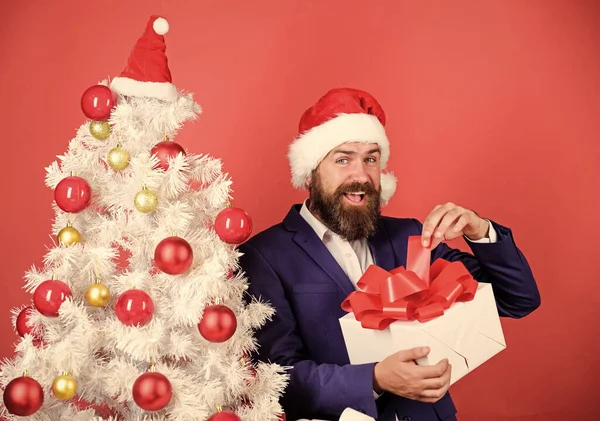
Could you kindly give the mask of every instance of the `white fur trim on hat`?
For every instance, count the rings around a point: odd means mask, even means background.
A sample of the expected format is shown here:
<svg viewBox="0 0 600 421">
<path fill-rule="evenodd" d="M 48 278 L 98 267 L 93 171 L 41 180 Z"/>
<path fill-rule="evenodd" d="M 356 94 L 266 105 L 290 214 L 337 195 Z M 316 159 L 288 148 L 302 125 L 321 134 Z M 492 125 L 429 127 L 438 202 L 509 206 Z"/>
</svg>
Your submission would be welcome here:
<svg viewBox="0 0 600 421">
<path fill-rule="evenodd" d="M 383 205 L 387 204 L 396 191 L 397 181 L 396 177 L 390 172 L 384 173 L 386 172 L 381 172 L 380 177 L 381 195 L 380 199 Z"/>
<path fill-rule="evenodd" d="M 345 143 L 353 142 L 368 143 L 377 143 L 381 149 L 380 165 L 383 170 L 386 166 L 390 153 L 389 142 L 383 126 L 375 116 L 367 114 L 340 114 L 336 117 L 320 125 L 313 128 L 298 136 L 291 145 L 288 154 L 292 175 L 292 184 L 298 188 L 304 187 L 307 179 L 331 150 Z"/>
<path fill-rule="evenodd" d="M 140 97 L 151 97 L 166 101 L 174 101 L 178 96 L 177 88 L 171 83 L 167 82 L 145 82 L 123 77 L 116 77 L 111 81 L 110 88 L 115 92 L 122 95 Z"/>
</svg>

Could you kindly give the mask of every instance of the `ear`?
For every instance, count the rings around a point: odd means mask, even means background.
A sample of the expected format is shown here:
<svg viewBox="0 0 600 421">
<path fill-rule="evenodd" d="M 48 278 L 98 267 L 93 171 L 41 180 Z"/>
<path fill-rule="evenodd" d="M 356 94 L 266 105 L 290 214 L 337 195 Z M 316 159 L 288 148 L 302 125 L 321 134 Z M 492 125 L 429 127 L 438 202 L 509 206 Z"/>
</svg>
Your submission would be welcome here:
<svg viewBox="0 0 600 421">
<path fill-rule="evenodd" d="M 310 175 L 306 177 L 305 183 L 305 187 L 308 188 L 309 188 L 312 182 L 312 176 Z"/>
</svg>

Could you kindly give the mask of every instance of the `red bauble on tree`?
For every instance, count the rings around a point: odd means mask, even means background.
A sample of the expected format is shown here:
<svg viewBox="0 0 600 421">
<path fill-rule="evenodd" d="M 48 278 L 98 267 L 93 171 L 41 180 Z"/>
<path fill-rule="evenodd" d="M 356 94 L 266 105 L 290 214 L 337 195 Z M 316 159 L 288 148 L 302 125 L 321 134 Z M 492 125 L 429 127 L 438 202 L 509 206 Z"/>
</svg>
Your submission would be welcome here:
<svg viewBox="0 0 600 421">
<path fill-rule="evenodd" d="M 156 155 L 160 162 L 158 163 L 156 167 L 164 170 L 165 172 L 169 167 L 168 158 L 175 157 L 181 152 L 185 157 L 186 153 L 183 147 L 177 143 L 172 141 L 167 140 L 158 143 L 152 148 L 151 153 L 152 155 Z"/>
<path fill-rule="evenodd" d="M 40 384 L 33 378 L 27 376 L 24 376 L 13 379 L 6 387 L 3 396 L 5 405 L 9 413 L 19 416 L 29 416 L 37 412 L 43 404 L 44 398 L 43 390 Z"/>
<path fill-rule="evenodd" d="M 207 421 L 241 421 L 241 420 L 235 413 L 228 411 L 221 411 L 212 415 Z"/>
<path fill-rule="evenodd" d="M 226 341 L 232 337 L 237 328 L 237 320 L 235 315 L 231 309 L 223 305 L 211 305 L 206 308 L 198 325 L 199 332 L 208 341 L 217 343 Z"/>
<path fill-rule="evenodd" d="M 139 407 L 147 411 L 157 411 L 162 409 L 167 406 L 171 399 L 172 395 L 172 386 L 167 377 L 160 373 L 156 372 L 148 372 L 139 376 L 136 380 L 133 386 L 133 399 Z"/>
<path fill-rule="evenodd" d="M 48 280 L 41 283 L 34 292 L 33 297 L 35 307 L 42 315 L 49 317 L 57 317 L 59 314 L 59 308 L 66 299 L 71 297 L 72 293 L 69 287 L 64 282 L 57 280 Z"/>
<path fill-rule="evenodd" d="M 185 240 L 177 236 L 173 236 L 164 239 L 156 246 L 154 258 L 156 265 L 162 272 L 173 275 L 183 274 L 191 265 L 193 261 L 193 251 L 189 243 Z"/>
<path fill-rule="evenodd" d="M 18 315 L 15 322 L 15 328 L 20 337 L 24 337 L 28 334 L 32 336 L 33 339 L 32 342 L 34 346 L 39 347 L 42 343 L 42 336 L 39 328 L 35 330 L 32 326 L 29 325 L 29 318 L 32 312 L 36 310 L 31 306 L 22 309 Z"/>
<path fill-rule="evenodd" d="M 66 212 L 75 213 L 80 212 L 88 206 L 91 198 L 91 188 L 85 179 L 78 176 L 68 176 L 61 180 L 57 185 L 54 191 L 54 198 L 59 208 Z"/>
<path fill-rule="evenodd" d="M 220 212 L 215 219 L 214 228 L 221 240 L 229 244 L 240 244 L 248 239 L 252 232 L 252 222 L 250 216 L 241 208 L 228 207 Z"/>
<path fill-rule="evenodd" d="M 141 290 L 136 289 L 132 289 L 126 291 L 120 295 L 115 305 L 115 313 L 118 319 L 126 326 L 142 326 L 148 323 L 153 318 L 154 306 L 153 301 L 148 294 Z"/>
<path fill-rule="evenodd" d="M 91 119 L 97 121 L 107 120 L 110 116 L 112 109 L 115 107 L 117 99 L 116 94 L 110 90 L 110 88 L 104 85 L 94 85 L 85 90 L 81 98 L 81 107 L 84 114 Z"/>
<path fill-rule="evenodd" d="M 18 315 L 16 319 L 15 326 L 17 333 L 22 337 L 28 334 L 33 334 L 33 327 L 28 324 L 28 320 L 33 309 L 31 306 L 29 306 L 22 309 Z"/>
</svg>

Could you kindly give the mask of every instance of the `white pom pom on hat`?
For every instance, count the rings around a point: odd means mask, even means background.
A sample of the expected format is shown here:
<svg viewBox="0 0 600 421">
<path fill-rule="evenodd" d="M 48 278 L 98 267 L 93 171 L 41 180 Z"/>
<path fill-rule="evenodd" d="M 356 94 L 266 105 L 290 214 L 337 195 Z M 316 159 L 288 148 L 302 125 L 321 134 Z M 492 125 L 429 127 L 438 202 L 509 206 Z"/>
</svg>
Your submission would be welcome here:
<svg viewBox="0 0 600 421">
<path fill-rule="evenodd" d="M 154 31 L 159 35 L 164 35 L 168 33 L 170 28 L 169 25 L 168 21 L 164 18 L 163 17 L 159 17 L 154 21 L 153 26 Z"/>
</svg>

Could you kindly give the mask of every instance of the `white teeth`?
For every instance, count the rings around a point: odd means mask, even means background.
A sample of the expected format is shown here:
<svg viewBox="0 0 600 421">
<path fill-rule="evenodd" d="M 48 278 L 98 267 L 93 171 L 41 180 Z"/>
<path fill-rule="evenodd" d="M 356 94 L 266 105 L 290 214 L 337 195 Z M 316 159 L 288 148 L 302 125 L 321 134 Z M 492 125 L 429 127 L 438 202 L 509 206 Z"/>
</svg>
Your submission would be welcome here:
<svg viewBox="0 0 600 421">
<path fill-rule="evenodd" d="M 351 192 L 346 194 L 359 195 L 363 195 L 366 193 L 362 192 Z"/>
</svg>

